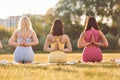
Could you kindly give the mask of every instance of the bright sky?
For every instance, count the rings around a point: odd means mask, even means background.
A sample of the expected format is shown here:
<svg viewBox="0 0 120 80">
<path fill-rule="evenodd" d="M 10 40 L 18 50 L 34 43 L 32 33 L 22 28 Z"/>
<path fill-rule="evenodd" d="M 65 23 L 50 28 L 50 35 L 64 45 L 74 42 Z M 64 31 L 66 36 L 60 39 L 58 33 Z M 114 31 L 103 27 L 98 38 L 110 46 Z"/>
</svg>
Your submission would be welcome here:
<svg viewBox="0 0 120 80">
<path fill-rule="evenodd" d="M 9 16 L 13 16 L 25 14 L 29 13 L 34 14 L 39 14 L 44 15 L 48 9 L 55 6 L 55 4 L 60 0 L 0 0 L 0 18 L 4 18 L 3 19 L 8 17 Z"/>
</svg>

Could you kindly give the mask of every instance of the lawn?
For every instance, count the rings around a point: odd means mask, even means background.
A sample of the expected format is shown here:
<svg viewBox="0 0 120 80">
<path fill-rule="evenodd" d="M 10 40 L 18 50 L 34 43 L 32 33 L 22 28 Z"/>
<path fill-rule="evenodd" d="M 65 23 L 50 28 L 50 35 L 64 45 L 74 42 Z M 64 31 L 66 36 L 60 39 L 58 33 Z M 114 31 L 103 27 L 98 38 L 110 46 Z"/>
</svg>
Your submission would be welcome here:
<svg viewBox="0 0 120 80">
<path fill-rule="evenodd" d="M 103 61 L 105 61 L 106 62 L 98 63 L 88 63 L 86 64 L 82 63 L 78 63 L 74 65 L 59 65 L 43 66 L 36 64 L 24 64 L 16 65 L 10 64 L 4 65 L 0 65 L 0 80 L 120 80 L 120 65 L 114 64 L 109 62 L 110 59 L 113 58 L 120 58 L 120 54 L 118 53 L 104 53 L 103 56 Z M 47 60 L 48 54 L 35 54 L 35 61 L 38 61 L 42 63 L 47 63 Z M 81 54 L 79 53 L 71 53 L 73 54 L 68 54 L 68 61 L 71 61 L 80 60 Z M 6 59 L 8 61 L 13 61 L 13 55 L 9 54 L 1 54 L 0 56 L 0 60 Z"/>
</svg>

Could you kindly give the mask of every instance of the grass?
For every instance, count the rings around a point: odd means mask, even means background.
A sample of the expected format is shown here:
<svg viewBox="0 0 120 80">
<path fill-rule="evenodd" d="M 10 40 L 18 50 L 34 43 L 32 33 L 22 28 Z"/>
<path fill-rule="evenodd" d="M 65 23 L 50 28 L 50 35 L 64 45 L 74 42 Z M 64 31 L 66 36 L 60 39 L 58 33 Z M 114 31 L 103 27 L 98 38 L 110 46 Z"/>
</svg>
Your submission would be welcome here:
<svg viewBox="0 0 120 80">
<path fill-rule="evenodd" d="M 120 65 L 109 63 L 109 60 L 112 58 L 120 58 L 120 54 L 112 53 L 106 53 L 108 54 L 103 54 L 103 61 L 107 61 L 107 63 L 89 63 L 85 64 L 81 63 L 78 63 L 74 65 L 58 65 L 46 66 L 42 66 L 35 64 L 29 64 L 11 65 L 12 64 L 4 65 L 0 65 L 0 80 L 120 80 Z M 47 63 L 47 60 L 48 54 L 35 54 L 35 61 L 40 61 L 42 63 Z M 68 61 L 80 60 L 81 56 L 81 54 L 79 53 L 74 53 L 72 54 L 68 54 Z M 13 55 L 9 54 L 1 54 L 0 56 L 0 60 L 5 59 L 9 61 L 13 61 Z"/>
</svg>

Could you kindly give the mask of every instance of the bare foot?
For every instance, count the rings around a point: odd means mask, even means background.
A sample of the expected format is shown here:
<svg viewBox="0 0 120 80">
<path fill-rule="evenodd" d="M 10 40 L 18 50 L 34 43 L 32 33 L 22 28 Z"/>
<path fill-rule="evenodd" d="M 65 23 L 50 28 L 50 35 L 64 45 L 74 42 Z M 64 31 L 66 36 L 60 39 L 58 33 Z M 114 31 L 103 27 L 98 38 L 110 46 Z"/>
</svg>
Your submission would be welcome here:
<svg viewBox="0 0 120 80">
<path fill-rule="evenodd" d="M 115 63 L 115 60 L 117 59 L 114 58 L 110 59 L 111 64 L 112 63 Z"/>
<path fill-rule="evenodd" d="M 27 64 L 28 64 L 32 63 L 29 61 L 24 62 Z"/>
</svg>

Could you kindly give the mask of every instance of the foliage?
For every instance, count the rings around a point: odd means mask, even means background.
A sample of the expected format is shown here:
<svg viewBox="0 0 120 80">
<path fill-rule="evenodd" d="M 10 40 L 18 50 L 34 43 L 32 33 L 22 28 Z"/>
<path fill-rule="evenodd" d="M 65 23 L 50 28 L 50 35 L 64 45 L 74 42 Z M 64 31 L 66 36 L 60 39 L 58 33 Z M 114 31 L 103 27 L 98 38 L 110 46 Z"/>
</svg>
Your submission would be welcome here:
<svg viewBox="0 0 120 80">
<path fill-rule="evenodd" d="M 9 46 L 8 43 L 8 41 L 11 35 L 14 30 L 14 28 L 10 28 L 12 29 L 8 28 L 4 27 L 5 26 L 0 26 L 0 35 L 1 33 L 0 38 L 1 43 L 2 41 L 3 48 L 4 49 L 0 50 L 0 53 L 9 53 L 13 52 L 14 48 Z"/>
<path fill-rule="evenodd" d="M 109 45 L 108 49 L 119 49 L 118 42 L 118 38 L 113 35 L 109 33 L 106 35 L 106 37 L 108 41 Z"/>
<path fill-rule="evenodd" d="M 104 23 L 109 26 L 110 27 L 111 26 L 109 25 L 108 24 L 112 23 L 112 22 L 109 22 L 110 19 L 111 21 L 112 19 L 113 23 L 112 26 L 111 27 L 118 28 L 120 25 L 120 18 L 117 16 L 120 16 L 120 7 L 119 3 L 120 4 L 119 0 L 71 0 L 63 1 L 65 0 L 60 0 L 56 6 L 53 11 L 54 11 L 53 16 L 57 16 L 55 17 L 62 19 L 65 24 L 66 22 L 68 27 L 67 28 L 66 30 L 67 32 L 71 32 L 71 30 L 74 30 L 74 26 L 81 27 L 81 26 L 84 22 L 84 19 L 82 18 L 87 18 L 83 16 L 95 16 L 96 18 L 99 17 L 100 17 L 99 23 L 100 22 L 101 24 L 105 24 Z M 114 36 L 118 35 L 115 33 L 120 33 L 118 30 L 114 32 L 117 32 L 112 34 L 116 35 Z M 107 20 L 106 22 L 103 22 L 104 18 L 108 19 Z M 73 33 L 77 33 L 79 32 L 79 28 L 78 30 Z M 67 29 L 70 28 L 71 28 L 70 31 L 68 30 Z M 106 28 L 108 28 L 107 26 Z M 73 37 L 72 35 L 71 37 Z"/>
<path fill-rule="evenodd" d="M 4 37 L 4 39 L 3 37 L 1 41 L 3 45 L 3 47 L 0 51 L 2 53 L 8 53 L 6 54 L 10 53 L 14 53 L 13 52 L 15 49 L 16 48 L 8 45 L 9 38 L 8 37 Z"/>
<path fill-rule="evenodd" d="M 37 15 L 32 15 L 34 16 L 30 15 L 28 16 L 30 17 L 32 24 L 32 26 L 38 37 L 41 37 L 45 35 L 43 28 L 44 30 L 44 27 L 45 21 L 44 23 L 43 18 L 45 16 Z"/>
<path fill-rule="evenodd" d="M 60 0 L 57 4 L 53 9 L 53 11 L 52 16 L 53 16 L 62 20 L 65 24 L 65 31 L 70 37 L 72 42 L 71 42 L 74 47 L 72 47 L 76 50 L 78 49 L 74 46 L 75 44 L 75 42 L 74 41 L 79 38 L 79 33 L 80 35 L 83 30 L 84 22 L 84 21 L 87 16 L 96 16 L 94 17 L 99 18 L 98 23 L 100 27 L 100 31 L 101 29 L 106 36 L 107 34 L 107 38 L 110 45 L 109 46 L 111 47 L 105 48 L 101 48 L 104 49 L 118 49 L 118 46 L 116 45 L 118 41 L 118 37 L 120 37 L 120 21 L 119 23 L 120 19 L 119 17 L 120 15 L 120 7 L 119 3 L 120 4 L 119 0 L 70 0 L 64 1 L 66 0 Z M 106 20 L 106 21 L 103 20 L 107 19 Z M 109 21 L 111 20 L 112 22 Z M 112 35 L 109 35 L 110 34 Z"/>
<path fill-rule="evenodd" d="M 77 43 L 78 39 L 74 40 L 72 38 L 71 41 L 73 51 L 79 49 L 77 47 Z"/>
<path fill-rule="evenodd" d="M 101 48 L 105 50 L 105 49 L 109 50 L 114 49 L 119 49 L 118 44 L 117 46 L 118 39 L 120 36 L 120 1 L 118 0 L 59 0 L 55 7 L 49 9 L 45 15 L 27 15 L 30 17 L 32 24 L 33 28 L 35 31 L 39 40 L 39 44 L 37 46 L 33 46 L 34 51 L 43 51 L 43 48 L 46 36 L 49 32 L 53 22 L 56 19 L 60 19 L 62 20 L 64 24 L 65 34 L 66 34 L 70 37 L 71 43 L 73 47 L 73 51 L 78 50 L 77 45 L 77 41 L 80 35 L 84 28 L 85 20 L 87 17 L 88 16 L 96 16 L 94 17 L 98 18 L 98 23 L 100 27 L 100 30 L 102 30 L 104 34 L 105 34 L 107 38 L 109 43 L 109 47 L 107 48 Z M 14 50 L 14 48 L 8 45 L 8 41 L 11 35 L 16 28 L 14 27 L 12 27 L 8 28 L 0 25 L 0 35 L 1 33 L 0 37 L 1 42 L 2 40 L 3 48 L 0 52 L 4 53 L 7 52 L 13 52 Z M 103 20 L 107 19 L 106 20 L 106 21 Z M 112 22 L 109 21 L 111 20 Z"/>
</svg>

